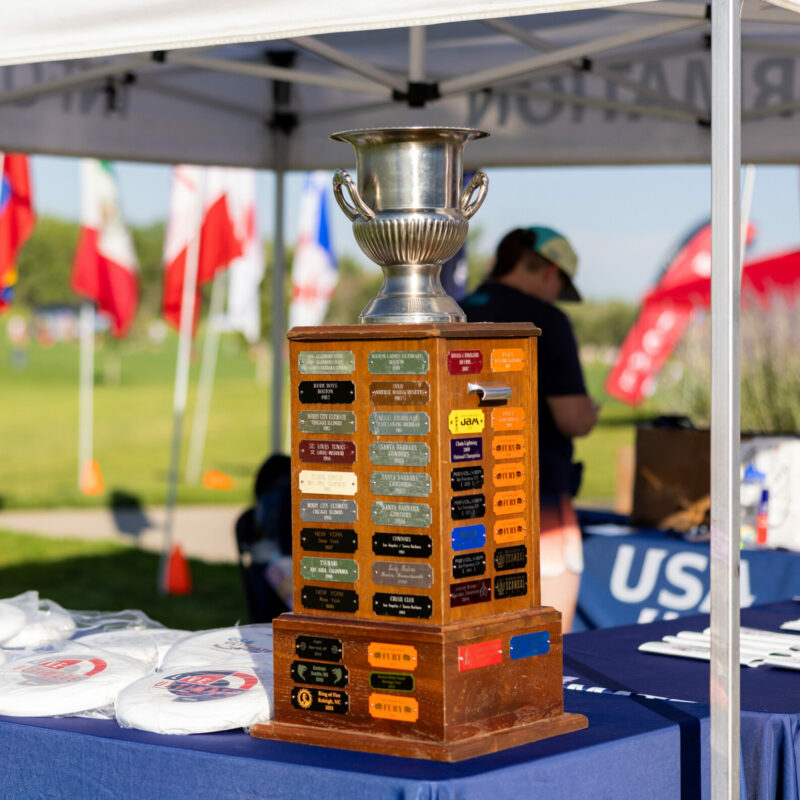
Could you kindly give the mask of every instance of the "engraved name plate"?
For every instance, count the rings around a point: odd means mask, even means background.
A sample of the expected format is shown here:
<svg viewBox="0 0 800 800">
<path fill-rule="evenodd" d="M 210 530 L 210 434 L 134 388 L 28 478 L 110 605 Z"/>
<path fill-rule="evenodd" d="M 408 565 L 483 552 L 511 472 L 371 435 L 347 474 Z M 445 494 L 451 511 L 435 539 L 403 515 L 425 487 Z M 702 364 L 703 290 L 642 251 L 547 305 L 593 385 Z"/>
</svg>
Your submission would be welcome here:
<svg viewBox="0 0 800 800">
<path fill-rule="evenodd" d="M 486 558 L 484 553 L 468 553 L 454 556 L 452 562 L 452 574 L 454 579 L 461 579 L 481 575 L 485 573 L 486 569 Z"/>
<path fill-rule="evenodd" d="M 370 486 L 372 493 L 378 495 L 419 497 L 428 497 L 431 492 L 431 480 L 428 474 L 422 473 L 377 471 L 370 474 Z"/>
<path fill-rule="evenodd" d="M 301 576 L 306 580 L 331 582 L 354 583 L 358 578 L 358 565 L 355 560 L 338 558 L 302 557 L 300 565 Z"/>
<path fill-rule="evenodd" d="M 492 470 L 492 482 L 495 487 L 500 487 L 515 486 L 523 484 L 525 480 L 525 468 L 523 462 L 509 462 L 495 465 Z"/>
<path fill-rule="evenodd" d="M 381 616 L 404 617 L 427 619 L 432 615 L 433 605 L 431 598 L 424 595 L 414 595 L 387 593 L 374 593 L 373 598 L 373 610 L 375 614 Z"/>
<path fill-rule="evenodd" d="M 494 580 L 494 586 L 495 598 L 499 600 L 511 597 L 527 595 L 527 574 L 524 572 L 506 575 L 496 576 Z"/>
<path fill-rule="evenodd" d="M 299 401 L 305 404 L 349 404 L 353 402 L 355 397 L 355 387 L 353 381 L 301 381 L 298 387 Z"/>
<path fill-rule="evenodd" d="M 428 558 L 432 553 L 432 538 L 424 534 L 407 534 L 376 532 L 372 538 L 372 548 L 375 555 L 418 558 Z"/>
<path fill-rule="evenodd" d="M 524 518 L 497 520 L 494 525 L 494 540 L 499 544 L 507 544 L 524 540 L 527 533 L 527 527 Z"/>
<path fill-rule="evenodd" d="M 482 493 L 475 495 L 459 496 L 451 499 L 451 518 L 454 520 L 460 520 L 485 517 L 486 506 L 485 503 L 485 497 Z"/>
<path fill-rule="evenodd" d="M 484 475 L 483 468 L 479 466 L 452 468 L 450 475 L 451 490 L 456 491 L 461 491 L 479 489 L 483 487 L 484 481 Z"/>
<path fill-rule="evenodd" d="M 357 490 L 357 476 L 350 472 L 313 470 L 301 470 L 298 477 L 298 486 L 302 493 L 341 495 L 354 496 Z"/>
<path fill-rule="evenodd" d="M 342 714 L 348 714 L 349 700 L 346 692 L 334 689 L 321 689 L 314 687 L 296 687 L 291 690 L 291 703 L 295 708 L 303 710 Z"/>
<path fill-rule="evenodd" d="M 462 462 L 480 460 L 483 458 L 483 442 L 482 437 L 473 437 L 469 438 L 450 439 L 450 446 L 451 462 L 455 463 Z"/>
<path fill-rule="evenodd" d="M 430 422 L 428 414 L 424 412 L 372 412 L 369 417 L 369 428 L 371 433 L 375 435 L 396 435 L 409 436 L 426 435 L 430 429 Z"/>
<path fill-rule="evenodd" d="M 370 642 L 368 646 L 368 663 L 372 666 L 378 668 L 391 668 L 412 671 L 418 667 L 418 652 L 416 648 L 410 645 L 381 642 Z"/>
<path fill-rule="evenodd" d="M 430 449 L 427 444 L 416 442 L 372 442 L 369 449 L 370 462 L 376 466 L 417 466 L 422 467 L 427 466 L 430 460 Z"/>
<path fill-rule="evenodd" d="M 347 685 L 349 678 L 348 669 L 342 664 L 322 664 L 309 661 L 294 661 L 291 666 L 291 677 L 297 683 L 312 684 L 335 687 L 342 687 Z"/>
<path fill-rule="evenodd" d="M 375 671 L 370 673 L 370 688 L 375 690 L 393 692 L 409 692 L 414 691 L 415 685 L 415 680 L 413 675 L 409 673 L 383 672 L 379 672 Z"/>
<path fill-rule="evenodd" d="M 549 631 L 543 630 L 515 636 L 511 636 L 509 643 L 509 655 L 512 660 L 517 660 L 547 654 L 550 649 L 550 636 Z"/>
<path fill-rule="evenodd" d="M 432 511 L 429 504 L 380 501 L 375 501 L 371 508 L 371 520 L 377 525 L 419 528 L 429 527 L 432 521 Z"/>
<path fill-rule="evenodd" d="M 484 524 L 477 524 L 475 525 L 461 526 L 453 528 L 451 534 L 451 546 L 454 551 L 458 551 L 481 548 L 486 544 L 486 529 Z"/>
<path fill-rule="evenodd" d="M 427 588 L 433 585 L 434 578 L 433 570 L 428 564 L 387 561 L 373 563 L 372 570 L 372 580 L 377 585 L 383 585 L 404 587 Z"/>
<path fill-rule="evenodd" d="M 519 458 L 523 457 L 526 451 L 525 438 L 520 435 L 509 435 L 507 436 L 495 436 L 492 440 L 491 448 L 493 456 L 496 460 Z"/>
<path fill-rule="evenodd" d="M 493 506 L 495 514 L 500 515 L 525 512 L 526 504 L 526 495 L 524 491 L 519 490 L 517 491 L 499 491 L 495 493 L 493 500 Z"/>
<path fill-rule="evenodd" d="M 368 368 L 370 373 L 375 374 L 427 374 L 429 366 L 429 360 L 427 351 L 372 351 L 368 357 Z"/>
<path fill-rule="evenodd" d="M 515 569 L 522 569 L 526 567 L 527 563 L 527 550 L 524 544 L 515 546 L 499 548 L 494 552 L 494 565 L 496 571 L 505 571 Z"/>
<path fill-rule="evenodd" d="M 302 549 L 310 551 L 341 553 L 354 553 L 357 549 L 358 541 L 356 532 L 352 529 L 336 528 L 302 528 L 300 534 L 300 541 Z"/>
<path fill-rule="evenodd" d="M 430 397 L 430 388 L 427 381 L 374 381 L 369 384 L 370 399 L 374 405 L 406 405 L 415 406 L 428 404 Z"/>
<path fill-rule="evenodd" d="M 491 600 L 491 578 L 485 578 L 466 582 L 450 585 L 450 603 L 451 607 L 458 607 L 483 602 L 487 602 Z"/>
<path fill-rule="evenodd" d="M 370 715 L 376 718 L 407 722 L 415 722 L 419 715 L 419 703 L 415 698 L 411 697 L 404 698 L 375 692 L 370 694 L 368 700 L 368 710 Z"/>
<path fill-rule="evenodd" d="M 298 371 L 302 374 L 351 374 L 355 368 L 355 361 L 354 354 L 350 351 L 301 351 L 298 355 Z"/>
<path fill-rule="evenodd" d="M 356 461 L 356 447 L 354 442 L 342 440 L 315 440 L 303 439 L 298 443 L 299 461 L 307 463 L 352 464 Z"/>
<path fill-rule="evenodd" d="M 481 352 L 477 350 L 458 350 L 456 351 L 450 351 L 447 356 L 447 366 L 448 372 L 453 375 L 479 374 L 483 368 L 483 356 Z"/>
<path fill-rule="evenodd" d="M 302 433 L 317 433 L 350 434 L 354 433 L 356 428 L 356 417 L 353 411 L 345 411 L 301 410 L 298 415 L 298 430 Z"/>
<path fill-rule="evenodd" d="M 352 590 L 338 589 L 326 587 L 304 585 L 301 589 L 301 602 L 305 608 L 335 612 L 354 613 L 358 610 L 359 604 L 358 593 Z"/>
<path fill-rule="evenodd" d="M 526 419 L 524 409 L 520 407 L 499 407 L 492 410 L 492 428 L 496 431 L 515 431 L 524 430 Z"/>
<path fill-rule="evenodd" d="M 526 361 L 524 349 L 518 348 L 496 348 L 491 351 L 490 362 L 492 372 L 514 372 L 525 370 Z"/>
<path fill-rule="evenodd" d="M 337 662 L 341 661 L 343 651 L 342 643 L 339 639 L 304 635 L 300 635 L 296 637 L 295 646 L 295 651 L 298 656 L 318 660 L 332 662 Z"/>
<path fill-rule="evenodd" d="M 300 519 L 304 522 L 322 522 L 351 524 L 357 520 L 357 505 L 355 501 L 349 500 L 339 500 L 309 499 L 300 501 L 299 506 Z"/>
<path fill-rule="evenodd" d="M 457 410 L 450 411 L 448 418 L 448 427 L 451 434 L 464 434 L 481 433 L 485 425 L 485 416 L 482 410 Z"/>
</svg>

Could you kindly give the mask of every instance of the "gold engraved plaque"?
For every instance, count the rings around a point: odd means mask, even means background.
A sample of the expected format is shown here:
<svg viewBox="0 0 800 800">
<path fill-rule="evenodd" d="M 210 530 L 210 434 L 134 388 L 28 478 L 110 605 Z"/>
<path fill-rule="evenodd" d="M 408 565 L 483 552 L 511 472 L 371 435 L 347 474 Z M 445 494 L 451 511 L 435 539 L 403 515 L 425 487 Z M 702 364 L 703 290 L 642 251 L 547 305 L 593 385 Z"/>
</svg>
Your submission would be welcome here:
<svg viewBox="0 0 800 800">
<path fill-rule="evenodd" d="M 299 487 L 301 492 L 309 493 L 354 496 L 357 491 L 357 475 L 350 472 L 314 470 L 301 470 L 299 474 Z"/>
</svg>

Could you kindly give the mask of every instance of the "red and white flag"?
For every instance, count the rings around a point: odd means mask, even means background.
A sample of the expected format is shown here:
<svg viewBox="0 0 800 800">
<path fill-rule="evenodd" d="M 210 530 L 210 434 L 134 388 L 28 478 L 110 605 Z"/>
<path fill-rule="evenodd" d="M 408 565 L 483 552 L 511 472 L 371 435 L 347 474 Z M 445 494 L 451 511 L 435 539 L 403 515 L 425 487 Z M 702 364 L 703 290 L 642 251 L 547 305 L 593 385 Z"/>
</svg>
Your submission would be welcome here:
<svg viewBox="0 0 800 800">
<path fill-rule="evenodd" d="M 121 215 L 117 185 L 109 162 L 84 158 L 81 165 L 82 191 L 81 228 L 71 276 L 71 286 L 76 293 L 96 303 L 100 311 L 110 315 L 112 323 L 111 332 L 116 337 L 124 336 L 132 323 L 138 306 L 139 286 L 137 261 L 131 237 Z"/>
<path fill-rule="evenodd" d="M 198 318 L 199 286 L 212 280 L 217 272 L 224 269 L 243 252 L 236 234 L 228 200 L 227 169 L 180 165 L 174 167 L 170 211 L 165 239 L 163 312 L 166 320 L 177 328 L 180 324 L 180 319 L 187 254 L 190 242 L 197 236 L 198 212 L 202 201 L 202 214 L 194 321 Z"/>
</svg>

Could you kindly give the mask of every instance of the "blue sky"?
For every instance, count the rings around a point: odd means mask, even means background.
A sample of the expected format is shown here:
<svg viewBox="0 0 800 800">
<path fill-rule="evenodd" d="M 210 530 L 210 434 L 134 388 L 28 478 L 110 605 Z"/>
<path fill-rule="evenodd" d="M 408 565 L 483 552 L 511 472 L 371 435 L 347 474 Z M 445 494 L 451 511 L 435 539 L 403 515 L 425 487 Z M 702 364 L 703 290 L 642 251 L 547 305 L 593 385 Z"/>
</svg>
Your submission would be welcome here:
<svg viewBox="0 0 800 800">
<path fill-rule="evenodd" d="M 560 230 L 570 238 L 581 259 L 577 283 L 586 298 L 638 300 L 649 287 L 669 250 L 688 229 L 710 215 L 710 169 L 697 166 L 667 166 L 659 167 L 608 167 L 487 169 L 491 182 L 487 199 L 470 224 L 480 229 L 479 251 L 488 255 L 504 232 L 519 225 L 545 224 Z M 800 180 L 797 166 L 760 166 L 757 171 L 751 219 L 757 227 L 757 236 L 751 256 L 800 247 Z M 117 163 L 124 215 L 131 223 L 144 224 L 166 218 L 169 201 L 170 168 L 166 165 Z M 79 163 L 76 159 L 38 156 L 33 159 L 35 201 L 39 213 L 77 220 L 79 216 Z M 274 214 L 274 178 L 270 172 L 260 172 L 257 181 L 260 226 L 263 236 L 272 237 Z M 333 249 L 356 255 L 367 265 L 353 239 L 349 223 L 333 202 Z M 302 186 L 302 173 L 290 173 L 287 179 L 286 236 L 289 243 L 296 237 L 296 217 Z"/>
</svg>

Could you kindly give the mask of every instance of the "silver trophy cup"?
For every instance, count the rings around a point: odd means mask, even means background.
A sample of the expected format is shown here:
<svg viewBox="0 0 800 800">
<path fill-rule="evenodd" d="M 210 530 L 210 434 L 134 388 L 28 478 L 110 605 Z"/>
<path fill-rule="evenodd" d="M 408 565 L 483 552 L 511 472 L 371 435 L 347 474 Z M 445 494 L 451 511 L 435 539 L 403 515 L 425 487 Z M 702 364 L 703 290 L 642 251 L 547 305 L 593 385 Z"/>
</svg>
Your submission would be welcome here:
<svg viewBox="0 0 800 800">
<path fill-rule="evenodd" d="M 384 282 L 379 294 L 368 303 L 359 316 L 361 323 L 463 322 L 466 318 L 458 303 L 445 293 L 440 281 L 441 264 L 458 252 L 467 237 L 469 220 L 481 206 L 488 190 L 488 176 L 479 170 L 463 190 L 463 149 L 470 140 L 487 136 L 486 132 L 462 128 L 410 127 L 359 130 L 336 133 L 329 138 L 350 143 L 356 151 L 358 184 L 345 170 L 336 170 L 333 181 L 334 193 L 339 206 L 352 222 L 355 239 L 363 252 L 383 268 Z"/>
</svg>

